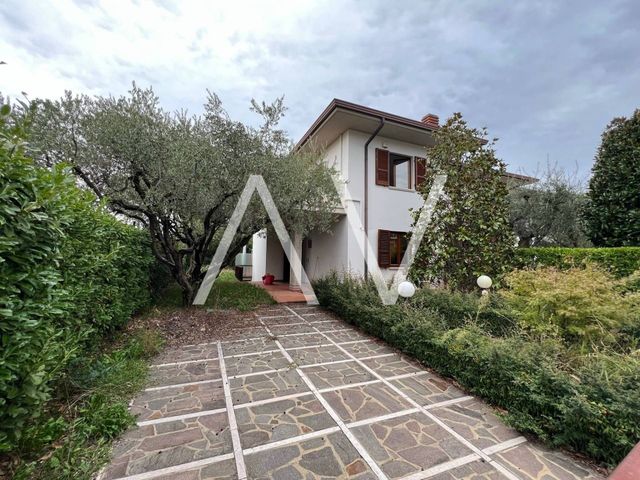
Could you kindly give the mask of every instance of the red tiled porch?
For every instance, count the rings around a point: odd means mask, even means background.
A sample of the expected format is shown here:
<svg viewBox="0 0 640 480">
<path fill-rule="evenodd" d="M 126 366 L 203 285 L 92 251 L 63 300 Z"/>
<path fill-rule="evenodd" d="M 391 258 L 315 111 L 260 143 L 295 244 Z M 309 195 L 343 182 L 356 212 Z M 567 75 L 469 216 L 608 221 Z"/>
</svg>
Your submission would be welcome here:
<svg viewBox="0 0 640 480">
<path fill-rule="evenodd" d="M 275 282 L 270 285 L 265 285 L 261 282 L 253 282 L 253 284 L 266 290 L 273 299 L 278 303 L 295 303 L 306 302 L 304 295 L 301 291 L 289 290 L 289 283 Z"/>
</svg>

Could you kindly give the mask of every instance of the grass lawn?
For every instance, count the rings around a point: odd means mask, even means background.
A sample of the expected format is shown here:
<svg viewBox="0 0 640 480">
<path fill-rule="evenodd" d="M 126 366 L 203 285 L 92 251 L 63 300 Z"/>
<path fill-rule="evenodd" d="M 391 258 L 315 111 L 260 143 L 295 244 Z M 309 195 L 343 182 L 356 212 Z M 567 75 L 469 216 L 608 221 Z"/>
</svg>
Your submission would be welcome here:
<svg viewBox="0 0 640 480">
<path fill-rule="evenodd" d="M 242 311 L 248 311 L 262 305 L 268 305 L 276 303 L 267 292 L 267 291 L 248 282 L 241 282 L 236 279 L 232 270 L 223 270 L 215 281 L 204 307 L 219 309 L 236 309 Z M 172 284 L 163 292 L 162 296 L 157 303 L 157 307 L 178 307 L 182 306 L 181 288 L 176 284 Z"/>
</svg>

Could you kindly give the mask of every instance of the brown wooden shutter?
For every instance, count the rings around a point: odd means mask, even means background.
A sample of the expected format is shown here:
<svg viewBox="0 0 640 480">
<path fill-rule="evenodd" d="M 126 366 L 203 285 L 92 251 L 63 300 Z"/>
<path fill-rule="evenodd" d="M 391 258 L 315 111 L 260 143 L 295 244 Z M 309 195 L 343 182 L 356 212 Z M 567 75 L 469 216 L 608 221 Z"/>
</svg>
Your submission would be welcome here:
<svg viewBox="0 0 640 480">
<path fill-rule="evenodd" d="M 417 189 L 425 182 L 426 172 L 426 159 L 419 157 L 415 157 L 415 188 Z"/>
<path fill-rule="evenodd" d="M 376 149 L 376 185 L 389 186 L 389 151 L 382 149 Z"/>
<path fill-rule="evenodd" d="M 390 265 L 390 231 L 384 230 L 378 230 L 378 262 L 380 268 L 388 268 Z"/>
</svg>

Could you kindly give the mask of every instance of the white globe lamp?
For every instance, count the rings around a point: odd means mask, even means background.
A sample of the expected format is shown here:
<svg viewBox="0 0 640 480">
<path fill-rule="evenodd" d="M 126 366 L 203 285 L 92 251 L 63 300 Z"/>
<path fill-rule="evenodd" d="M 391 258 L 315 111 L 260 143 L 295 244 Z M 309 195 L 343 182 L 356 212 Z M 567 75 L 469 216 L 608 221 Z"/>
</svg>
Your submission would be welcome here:
<svg viewBox="0 0 640 480">
<path fill-rule="evenodd" d="M 410 282 L 408 281 L 402 281 L 398 286 L 398 291 L 399 295 L 405 298 L 408 298 L 414 295 L 416 290 L 415 286 Z"/>
<path fill-rule="evenodd" d="M 477 285 L 482 289 L 489 289 L 492 285 L 492 280 L 489 276 L 485 275 L 482 275 L 477 278 Z"/>
</svg>

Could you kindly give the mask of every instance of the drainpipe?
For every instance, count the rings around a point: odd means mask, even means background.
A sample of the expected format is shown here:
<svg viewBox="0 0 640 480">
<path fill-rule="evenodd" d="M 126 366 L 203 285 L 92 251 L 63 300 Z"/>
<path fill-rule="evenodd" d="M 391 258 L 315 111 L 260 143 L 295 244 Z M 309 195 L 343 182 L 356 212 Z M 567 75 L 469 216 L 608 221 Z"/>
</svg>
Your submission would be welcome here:
<svg viewBox="0 0 640 480">
<path fill-rule="evenodd" d="M 364 231 L 365 243 L 364 248 L 364 274 L 365 280 L 368 276 L 368 247 L 367 249 L 368 241 L 368 148 L 370 143 L 378 134 L 383 127 L 385 123 L 384 117 L 380 117 L 380 123 L 376 129 L 368 139 L 364 146 Z"/>
</svg>

